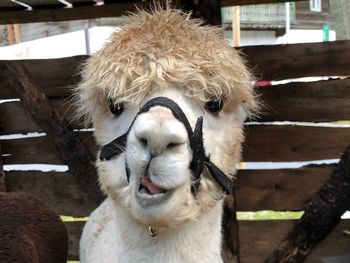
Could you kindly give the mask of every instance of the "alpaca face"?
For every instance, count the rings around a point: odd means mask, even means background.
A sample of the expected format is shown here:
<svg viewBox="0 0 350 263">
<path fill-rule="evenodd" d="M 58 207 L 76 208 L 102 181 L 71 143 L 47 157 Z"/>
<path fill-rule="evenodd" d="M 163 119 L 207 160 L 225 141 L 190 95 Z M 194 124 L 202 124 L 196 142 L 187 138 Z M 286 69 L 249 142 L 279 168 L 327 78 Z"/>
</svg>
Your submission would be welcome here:
<svg viewBox="0 0 350 263">
<path fill-rule="evenodd" d="M 101 147 L 127 132 L 134 120 L 127 137 L 126 148 L 124 152 L 108 161 L 97 161 L 98 170 L 101 187 L 114 202 L 125 208 L 126 213 L 144 225 L 176 227 L 197 218 L 220 202 L 223 192 L 205 168 L 201 175 L 202 179 L 196 196 L 191 193 L 192 172 L 189 167 L 193 155 L 186 130 L 183 124 L 174 117 L 169 109 L 157 106 L 135 117 L 142 106 L 150 99 L 161 96 L 169 98 L 179 105 L 193 128 L 198 117 L 203 116 L 203 135 L 205 152 L 212 162 L 226 174 L 234 175 L 235 165 L 239 162 L 241 144 L 243 140 L 242 125 L 247 113 L 253 111 L 256 106 L 250 73 L 244 65 L 238 53 L 226 44 L 219 29 L 201 25 L 198 21 L 193 21 L 180 11 L 156 9 L 151 13 L 141 12 L 131 17 L 129 25 L 113 35 L 109 43 L 86 63 L 82 73 L 83 80 L 77 91 L 80 112 L 91 118 L 95 129 L 94 133 L 97 143 Z M 126 165 L 130 172 L 130 183 L 127 179 Z M 116 107 L 109 107 L 111 101 Z M 218 101 L 223 102 L 223 106 Z"/>
<path fill-rule="evenodd" d="M 192 172 L 190 168 L 192 153 L 187 132 L 183 123 L 176 119 L 168 108 L 157 106 L 137 116 L 128 133 L 126 149 L 124 153 L 108 161 L 99 161 L 98 164 L 101 186 L 116 202 L 123 205 L 132 216 L 142 224 L 154 226 L 170 226 L 175 227 L 198 217 L 201 213 L 217 204 L 223 195 L 222 187 L 218 186 L 204 168 L 198 194 L 194 196 L 191 191 Z M 203 116 L 203 136 L 206 154 L 227 174 L 234 173 L 235 165 L 239 160 L 240 146 L 243 138 L 242 133 L 242 122 L 245 118 L 245 114 L 241 107 L 233 102 L 222 107 L 213 108 L 213 103 L 204 103 L 186 96 L 183 89 L 169 85 L 165 90 L 155 92 L 138 105 L 133 107 L 124 106 L 124 111 L 115 113 L 114 107 L 109 113 L 107 102 L 103 105 L 94 119 L 95 135 L 100 145 L 106 144 L 127 131 L 139 108 L 151 98 L 163 96 L 172 100 L 178 104 L 186 115 L 193 130 L 198 117 Z M 129 170 L 130 181 L 128 183 L 125 165 Z"/>
</svg>

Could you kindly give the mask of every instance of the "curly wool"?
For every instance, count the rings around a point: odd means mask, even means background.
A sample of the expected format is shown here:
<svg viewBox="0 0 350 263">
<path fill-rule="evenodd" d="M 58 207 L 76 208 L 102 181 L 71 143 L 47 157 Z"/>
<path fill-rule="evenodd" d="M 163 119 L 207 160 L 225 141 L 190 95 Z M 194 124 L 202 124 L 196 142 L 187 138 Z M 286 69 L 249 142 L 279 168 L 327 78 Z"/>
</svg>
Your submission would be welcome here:
<svg viewBox="0 0 350 263">
<path fill-rule="evenodd" d="M 96 108 L 96 101 L 103 103 L 108 99 L 112 99 L 116 103 L 125 103 L 132 106 L 136 106 L 151 92 L 158 89 L 166 89 L 169 84 L 175 84 L 176 87 L 183 88 L 186 95 L 201 101 L 208 101 L 211 96 L 217 96 L 229 101 L 235 101 L 243 105 L 248 114 L 256 108 L 252 86 L 252 78 L 237 51 L 231 48 L 225 43 L 221 29 L 203 25 L 200 20 L 189 19 L 189 15 L 177 10 L 157 8 L 151 12 L 141 11 L 128 17 L 130 22 L 121 30 L 113 34 L 105 47 L 87 61 L 82 70 L 82 81 L 78 89 L 78 98 L 79 110 L 82 115 L 91 116 Z"/>
</svg>

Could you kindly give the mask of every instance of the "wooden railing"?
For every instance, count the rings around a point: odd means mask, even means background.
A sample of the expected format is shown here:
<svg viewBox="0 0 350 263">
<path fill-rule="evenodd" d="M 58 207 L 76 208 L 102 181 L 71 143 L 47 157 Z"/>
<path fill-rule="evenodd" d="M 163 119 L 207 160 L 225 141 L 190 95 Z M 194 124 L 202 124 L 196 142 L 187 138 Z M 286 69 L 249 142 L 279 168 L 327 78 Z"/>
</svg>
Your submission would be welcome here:
<svg viewBox="0 0 350 263">
<path fill-rule="evenodd" d="M 306 82 L 298 82 L 281 85 L 261 87 L 256 89 L 265 105 L 261 116 L 254 124 L 247 122 L 243 158 L 244 162 L 291 162 L 327 159 L 338 159 L 350 143 L 350 127 L 318 127 L 303 124 L 295 125 L 296 120 L 310 123 L 319 122 L 327 122 L 350 119 L 350 75 L 350 41 L 296 45 L 247 47 L 242 49 L 246 56 L 249 66 L 253 68 L 257 77 L 266 80 L 279 80 L 315 76 L 344 76 L 340 79 Z M 259 211 L 264 210 L 287 211 L 300 211 L 329 177 L 333 169 L 332 165 L 313 166 L 292 169 L 240 170 L 238 174 L 237 205 L 239 211 Z M 0 143 L 2 150 L 2 158 L 5 168 L 12 164 L 47 164 L 64 165 L 49 137 L 41 133 L 43 130 L 26 111 L 20 101 L 12 100 L 18 97 L 11 86 L 12 81 L 0 81 L 0 100 L 10 100 L 0 104 Z M 78 217 L 87 216 L 97 206 L 69 171 L 64 172 L 22 171 L 15 170 L 6 172 L 6 184 L 8 191 L 26 191 L 44 200 L 60 214 Z M 9 61 L 0 61 L 0 67 L 6 65 L 21 65 L 27 70 L 33 82 L 48 98 L 52 106 L 59 112 L 61 117 L 70 119 L 74 112 L 70 101 L 71 87 L 79 81 L 78 67 L 88 57 L 82 56 L 60 59 Z M 261 262 L 269 255 L 293 224 L 292 220 L 277 221 L 273 220 L 263 221 L 239 221 L 240 237 L 241 261 L 249 263 Z M 306 262 L 315 262 L 319 257 L 346 254 L 350 246 L 350 239 L 343 234 L 343 230 L 350 228 L 350 220 L 342 220 L 335 230 L 311 253 Z M 83 222 L 66 223 L 70 236 L 70 258 L 74 259 L 78 258 L 78 244 Z M 96 154 L 96 146 L 91 131 L 78 131 L 83 127 L 79 121 L 73 120 L 71 125 L 92 154 Z M 39 134 L 22 138 L 20 135 L 34 132 Z M 289 121 L 281 125 L 276 125 L 275 121 Z M 9 77 L 0 72 L 0 80 Z M 15 133 L 16 137 L 6 137 Z M 262 121 L 264 125 L 256 124 Z"/>
</svg>

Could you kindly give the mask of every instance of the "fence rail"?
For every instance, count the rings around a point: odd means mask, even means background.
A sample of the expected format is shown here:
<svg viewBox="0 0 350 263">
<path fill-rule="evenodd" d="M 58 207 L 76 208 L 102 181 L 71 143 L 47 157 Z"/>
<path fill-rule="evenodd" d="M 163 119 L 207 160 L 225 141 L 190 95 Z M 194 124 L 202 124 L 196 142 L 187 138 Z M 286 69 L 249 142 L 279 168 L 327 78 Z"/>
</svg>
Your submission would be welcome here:
<svg viewBox="0 0 350 263">
<path fill-rule="evenodd" d="M 258 122 L 273 122 L 262 125 L 246 125 L 247 137 L 243 154 L 244 161 L 273 162 L 287 162 L 339 158 L 350 141 L 350 127 L 320 127 L 289 124 L 275 125 L 274 121 L 285 121 L 324 122 L 350 119 L 350 79 L 350 41 L 340 41 L 328 43 L 250 47 L 242 48 L 248 62 L 259 78 L 269 80 L 317 76 L 346 76 L 341 79 L 309 82 L 299 82 L 274 86 L 258 87 L 257 91 L 266 105 Z M 293 169 L 258 170 L 240 170 L 238 174 L 237 203 L 239 211 L 251 211 L 270 210 L 285 211 L 290 210 L 299 211 L 310 198 L 328 178 L 333 169 L 331 165 Z M 43 131 L 25 110 L 20 101 L 12 100 L 0 104 L 0 144 L 2 148 L 2 157 L 5 167 L 10 164 L 63 164 L 53 144 L 45 134 L 37 134 L 36 137 L 12 138 L 7 135 L 32 133 Z M 6 175 L 6 185 L 10 191 L 25 191 L 43 199 L 60 214 L 75 216 L 86 216 L 96 207 L 74 177 L 68 172 L 8 171 Z M 23 65 L 29 73 L 34 83 L 50 100 L 51 105 L 60 113 L 61 117 L 70 118 L 75 110 L 70 106 L 71 86 L 76 84 L 80 79 L 77 68 L 86 60 L 86 55 L 68 58 L 44 60 L 0 61 L 0 67 L 9 63 Z M 241 251 L 243 262 L 261 262 L 290 228 L 292 221 L 245 222 L 240 222 Z M 339 255 L 349 251 L 350 239 L 342 235 L 342 229 L 349 228 L 349 221 L 343 221 L 338 227 L 310 256 L 307 262 L 313 262 L 317 258 L 327 255 Z M 77 246 L 83 223 L 67 223 L 70 234 L 70 258 L 78 258 Z M 17 98 L 7 77 L 0 72 L 0 100 Z M 92 154 L 96 153 L 97 147 L 90 131 L 77 132 Z M 73 128 L 83 128 L 80 121 L 73 120 L 72 124 Z"/>
</svg>

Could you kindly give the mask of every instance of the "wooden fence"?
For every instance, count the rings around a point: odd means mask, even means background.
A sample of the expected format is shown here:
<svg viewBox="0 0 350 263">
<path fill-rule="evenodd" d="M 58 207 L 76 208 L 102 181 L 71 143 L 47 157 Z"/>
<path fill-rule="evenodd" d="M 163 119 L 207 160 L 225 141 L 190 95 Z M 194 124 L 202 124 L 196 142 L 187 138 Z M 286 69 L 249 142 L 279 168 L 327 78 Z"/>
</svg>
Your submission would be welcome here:
<svg viewBox="0 0 350 263">
<path fill-rule="evenodd" d="M 265 104 L 264 113 L 258 121 L 265 125 L 247 124 L 243 158 L 245 162 L 289 162 L 331 159 L 338 159 L 350 143 L 350 127 L 330 127 L 306 125 L 305 123 L 350 120 L 350 78 L 339 79 L 308 82 L 299 82 L 257 88 Z M 300 211 L 310 198 L 330 176 L 333 165 L 316 165 L 294 169 L 240 170 L 238 175 L 237 204 L 239 211 L 260 211 L 264 210 L 287 211 Z M 280 46 L 260 46 L 243 48 L 249 66 L 254 69 L 256 77 L 266 80 L 279 80 L 315 76 L 350 76 L 350 41 L 338 41 L 330 43 L 303 44 Z M 18 100 L 10 81 L 0 81 L 0 100 L 7 100 L 0 103 L 0 143 L 2 150 L 2 159 L 6 169 L 13 164 L 47 164 L 64 165 L 56 151 L 53 144 L 40 127 L 30 116 Z M 13 170 L 6 172 L 5 180 L 8 191 L 26 191 L 44 200 L 60 214 L 78 217 L 87 216 L 96 206 L 72 175 L 68 172 L 46 172 L 30 170 L 26 171 Z M 49 99 L 53 107 L 65 118 L 71 118 L 73 111 L 69 98 L 71 94 L 70 86 L 80 81 L 77 66 L 86 59 L 85 55 L 67 58 L 42 60 L 0 61 L 0 65 L 11 64 L 22 64 L 29 73 L 34 83 Z M 244 263 L 262 262 L 277 245 L 293 224 L 292 220 L 267 220 L 263 221 L 239 221 L 241 260 Z M 333 232 L 309 255 L 306 262 L 321 262 L 320 258 L 326 256 L 338 256 L 349 254 L 350 238 L 343 232 L 350 229 L 350 220 L 342 220 Z M 69 254 L 71 259 L 78 259 L 78 244 L 83 222 L 66 223 L 69 232 L 70 240 Z M 91 131 L 79 131 L 83 127 L 74 120 L 72 124 L 93 155 L 97 150 Z M 276 125 L 275 121 L 289 121 L 281 125 Z M 4 80 L 7 76 L 0 72 L 0 79 Z M 296 120 L 304 122 L 300 125 L 295 125 Z M 28 133 L 32 136 L 19 136 Z"/>
</svg>

